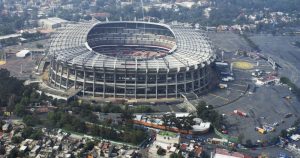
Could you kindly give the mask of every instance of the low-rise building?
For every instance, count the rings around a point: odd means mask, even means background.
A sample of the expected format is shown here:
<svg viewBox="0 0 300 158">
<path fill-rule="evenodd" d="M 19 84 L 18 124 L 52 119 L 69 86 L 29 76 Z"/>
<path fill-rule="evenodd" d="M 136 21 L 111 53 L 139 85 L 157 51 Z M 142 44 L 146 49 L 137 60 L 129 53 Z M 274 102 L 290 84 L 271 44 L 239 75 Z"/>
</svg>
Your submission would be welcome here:
<svg viewBox="0 0 300 158">
<path fill-rule="evenodd" d="M 9 132 L 10 131 L 12 127 L 11 124 L 7 123 L 2 126 L 2 131 L 5 132 Z"/>
<path fill-rule="evenodd" d="M 69 22 L 65 20 L 60 18 L 54 17 L 50 18 L 44 19 L 39 20 L 38 25 L 41 27 L 45 29 L 55 29 L 63 26 L 67 24 Z"/>
</svg>

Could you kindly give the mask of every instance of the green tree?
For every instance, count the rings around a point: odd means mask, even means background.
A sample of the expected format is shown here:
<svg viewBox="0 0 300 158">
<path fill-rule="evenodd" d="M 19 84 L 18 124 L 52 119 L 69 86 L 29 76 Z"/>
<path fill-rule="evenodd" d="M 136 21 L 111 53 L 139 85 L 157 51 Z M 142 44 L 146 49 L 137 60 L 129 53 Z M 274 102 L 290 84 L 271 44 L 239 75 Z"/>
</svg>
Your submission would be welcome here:
<svg viewBox="0 0 300 158">
<path fill-rule="evenodd" d="M 25 127 L 23 130 L 22 134 L 22 138 L 25 139 L 29 138 L 33 131 L 33 128 L 31 127 Z"/>
<path fill-rule="evenodd" d="M 23 104 L 17 103 L 19 104 L 16 104 L 14 112 L 17 116 L 22 117 L 26 114 L 25 106 Z"/>
<path fill-rule="evenodd" d="M 167 155 L 166 154 L 166 150 L 160 147 L 159 149 L 158 147 L 157 154 L 161 156 Z"/>
<path fill-rule="evenodd" d="M 170 116 L 168 115 L 163 115 L 162 119 L 161 119 L 163 122 L 163 126 L 165 126 L 166 130 L 169 126 L 170 128 Z"/>
<path fill-rule="evenodd" d="M 40 121 L 38 117 L 39 116 L 33 115 L 27 115 L 23 117 L 23 122 L 28 126 L 33 126 L 37 125 Z"/>
<path fill-rule="evenodd" d="M 18 136 L 14 136 L 13 138 L 12 136 L 12 143 L 17 144 L 21 143 L 23 139 L 22 138 Z M 0 153 L 0 155 L 1 155 L 1 154 Z"/>
<path fill-rule="evenodd" d="M 183 158 L 183 157 L 181 153 L 172 153 L 170 156 L 170 158 Z"/>
<path fill-rule="evenodd" d="M 30 136 L 31 139 L 38 140 L 42 139 L 43 135 L 42 131 L 39 129 L 35 129 L 37 130 L 33 130 L 32 134 Z"/>
<path fill-rule="evenodd" d="M 85 151 L 89 151 L 93 149 L 95 145 L 95 142 L 91 141 L 89 141 L 85 144 L 84 149 Z"/>
<path fill-rule="evenodd" d="M 0 148 L 0 155 L 4 155 L 6 152 L 4 145 L 1 145 Z"/>
<path fill-rule="evenodd" d="M 252 147 L 253 145 L 252 141 L 249 139 L 247 139 L 246 142 L 246 146 L 248 147 Z"/>
<path fill-rule="evenodd" d="M 133 118 L 133 112 L 130 110 L 128 105 L 125 105 L 125 107 L 121 115 L 121 118 L 125 120 L 127 122 Z"/>
<path fill-rule="evenodd" d="M 289 133 L 285 130 L 281 130 L 280 135 L 281 137 L 286 138 L 288 134 Z"/>
<path fill-rule="evenodd" d="M 15 147 L 14 149 L 12 149 L 8 155 L 8 158 L 14 158 L 18 157 L 18 151 Z"/>
</svg>

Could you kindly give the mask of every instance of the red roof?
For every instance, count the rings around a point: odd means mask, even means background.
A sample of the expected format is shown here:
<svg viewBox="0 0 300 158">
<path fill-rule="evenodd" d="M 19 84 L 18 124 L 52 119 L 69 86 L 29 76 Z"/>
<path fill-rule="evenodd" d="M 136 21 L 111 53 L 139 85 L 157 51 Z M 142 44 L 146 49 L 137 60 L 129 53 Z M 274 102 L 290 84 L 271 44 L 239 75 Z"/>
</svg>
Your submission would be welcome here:
<svg viewBox="0 0 300 158">
<path fill-rule="evenodd" d="M 203 150 L 202 147 L 198 146 L 196 146 L 194 150 L 194 151 L 197 157 L 198 156 L 199 157 L 202 153 Z"/>
<path fill-rule="evenodd" d="M 187 146 L 187 144 L 182 144 L 181 146 L 181 150 L 186 150 Z"/>
</svg>

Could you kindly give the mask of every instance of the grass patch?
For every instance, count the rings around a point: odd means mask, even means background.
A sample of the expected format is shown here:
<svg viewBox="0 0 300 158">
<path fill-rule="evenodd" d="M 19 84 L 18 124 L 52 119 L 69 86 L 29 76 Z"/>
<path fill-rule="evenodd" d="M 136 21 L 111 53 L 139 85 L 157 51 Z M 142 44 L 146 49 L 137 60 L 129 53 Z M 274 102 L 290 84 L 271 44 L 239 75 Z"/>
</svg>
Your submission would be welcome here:
<svg viewBox="0 0 300 158">
<path fill-rule="evenodd" d="M 176 137 L 177 134 L 172 132 L 166 131 L 161 131 L 160 130 L 159 135 L 163 136 L 172 137 Z"/>
</svg>

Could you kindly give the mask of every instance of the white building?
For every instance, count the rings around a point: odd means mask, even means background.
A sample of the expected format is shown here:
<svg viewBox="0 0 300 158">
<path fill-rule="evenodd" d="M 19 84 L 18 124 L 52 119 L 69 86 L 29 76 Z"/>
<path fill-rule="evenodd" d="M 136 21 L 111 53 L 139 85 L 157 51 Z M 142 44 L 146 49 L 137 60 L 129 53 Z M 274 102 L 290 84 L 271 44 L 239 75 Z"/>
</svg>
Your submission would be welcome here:
<svg viewBox="0 0 300 158">
<path fill-rule="evenodd" d="M 39 26 L 45 29 L 53 29 L 61 27 L 67 24 L 69 22 L 65 20 L 60 18 L 55 17 L 51 17 L 53 18 L 41 19 L 39 20 L 38 23 Z"/>
<path fill-rule="evenodd" d="M 29 50 L 21 50 L 20 52 L 16 53 L 16 57 L 23 58 L 25 57 L 30 53 L 32 52 Z"/>
</svg>

